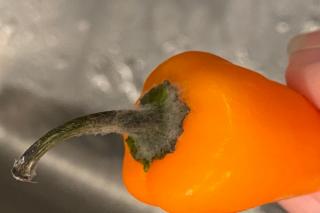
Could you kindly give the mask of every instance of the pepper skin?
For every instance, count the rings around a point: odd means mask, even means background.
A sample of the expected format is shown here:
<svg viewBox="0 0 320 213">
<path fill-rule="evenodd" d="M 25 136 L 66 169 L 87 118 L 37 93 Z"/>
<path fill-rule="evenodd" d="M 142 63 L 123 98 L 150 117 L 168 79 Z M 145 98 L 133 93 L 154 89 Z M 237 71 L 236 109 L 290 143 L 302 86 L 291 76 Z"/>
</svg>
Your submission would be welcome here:
<svg viewBox="0 0 320 213">
<path fill-rule="evenodd" d="M 146 203 L 160 207 L 170 213 L 227 213 L 236 212 L 263 204 L 303 194 L 314 192 L 320 189 L 320 116 L 316 108 L 302 96 L 284 85 L 269 80 L 257 73 L 235 65 L 221 58 L 211 54 L 202 52 L 185 52 L 169 59 L 155 69 L 147 79 L 144 85 L 143 93 L 166 80 L 178 88 L 181 98 L 188 106 L 190 110 L 183 123 L 183 132 L 177 140 L 175 152 L 166 155 L 163 159 L 154 161 L 148 171 L 144 172 L 140 163 L 133 159 L 126 144 L 123 166 L 123 180 L 129 192 L 138 199 Z"/>
</svg>

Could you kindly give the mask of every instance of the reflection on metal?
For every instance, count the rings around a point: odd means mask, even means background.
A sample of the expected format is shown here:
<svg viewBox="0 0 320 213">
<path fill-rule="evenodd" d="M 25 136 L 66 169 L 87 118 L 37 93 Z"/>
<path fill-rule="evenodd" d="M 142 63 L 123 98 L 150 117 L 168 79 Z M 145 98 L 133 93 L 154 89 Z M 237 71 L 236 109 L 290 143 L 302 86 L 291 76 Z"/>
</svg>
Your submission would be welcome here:
<svg viewBox="0 0 320 213">
<path fill-rule="evenodd" d="M 111 86 L 111 85 L 108 79 L 105 75 L 101 74 L 94 74 L 90 79 L 91 82 L 102 91 L 106 93 L 110 92 Z"/>
<path fill-rule="evenodd" d="M 132 102 L 136 101 L 139 96 L 139 93 L 133 81 L 133 74 L 131 69 L 127 65 L 122 63 L 117 63 L 119 64 L 116 64 L 117 71 L 120 75 L 121 76 L 121 80 L 120 87 L 127 96 L 130 101 Z"/>
</svg>

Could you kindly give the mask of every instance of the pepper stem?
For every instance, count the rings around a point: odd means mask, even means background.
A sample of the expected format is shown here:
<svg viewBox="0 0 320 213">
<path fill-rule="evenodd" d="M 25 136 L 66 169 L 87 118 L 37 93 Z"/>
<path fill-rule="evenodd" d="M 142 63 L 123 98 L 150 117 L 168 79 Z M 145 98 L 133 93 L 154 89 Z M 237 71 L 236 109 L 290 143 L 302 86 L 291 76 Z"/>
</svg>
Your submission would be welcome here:
<svg viewBox="0 0 320 213">
<path fill-rule="evenodd" d="M 47 133 L 38 140 L 31 146 L 25 152 L 19 159 L 15 161 L 14 166 L 12 170 L 12 174 L 16 179 L 24 181 L 31 181 L 35 174 L 35 167 L 40 158 L 50 149 L 56 145 L 66 140 L 74 137 L 78 137 L 84 135 L 93 135 L 100 134 L 104 135 L 110 133 L 125 133 L 130 127 L 130 122 L 125 122 L 127 117 L 133 116 L 140 117 L 147 113 L 140 111 L 136 111 L 132 110 L 130 111 L 109 111 L 97 113 L 76 118 L 58 127 L 53 129 Z"/>
<path fill-rule="evenodd" d="M 161 159 L 167 154 L 174 151 L 175 146 L 177 139 L 182 132 L 182 123 L 189 110 L 187 106 L 179 99 L 176 88 L 171 85 L 168 81 L 164 81 L 163 83 L 153 88 L 140 99 L 140 110 L 129 110 L 107 111 L 88 115 L 76 118 L 58 127 L 51 130 L 30 146 L 20 158 L 13 163 L 12 174 L 15 179 L 26 182 L 31 182 L 36 174 L 35 169 L 38 162 L 43 155 L 57 144 L 72 138 L 84 135 L 93 135 L 100 134 L 105 135 L 110 133 L 127 134 L 128 137 L 126 141 L 132 155 L 135 159 L 143 164 L 145 171 L 147 171 L 152 161 L 156 159 Z"/>
</svg>

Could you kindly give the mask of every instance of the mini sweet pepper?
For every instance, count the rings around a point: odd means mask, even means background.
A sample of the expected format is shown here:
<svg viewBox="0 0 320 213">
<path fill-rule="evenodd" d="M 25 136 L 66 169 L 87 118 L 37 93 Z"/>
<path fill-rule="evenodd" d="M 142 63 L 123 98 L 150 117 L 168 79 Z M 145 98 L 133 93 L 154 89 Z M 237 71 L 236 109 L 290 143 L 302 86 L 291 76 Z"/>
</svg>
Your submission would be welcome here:
<svg viewBox="0 0 320 213">
<path fill-rule="evenodd" d="M 29 182 L 35 175 L 35 167 L 41 156 L 58 143 L 73 137 L 89 134 L 107 134 L 113 132 L 123 135 L 125 143 L 125 152 L 123 164 L 123 180 L 129 192 L 138 199 L 146 203 L 157 206 L 171 213 L 229 213 L 236 212 L 263 204 L 320 190 L 320 115 L 316 108 L 301 95 L 284 85 L 272 81 L 253 71 L 240 67 L 209 53 L 192 51 L 177 55 L 167 60 L 156 68 L 145 81 L 142 93 L 134 109 L 102 112 L 76 118 L 50 131 L 33 144 L 14 164 L 12 172 L 16 179 Z"/>
</svg>

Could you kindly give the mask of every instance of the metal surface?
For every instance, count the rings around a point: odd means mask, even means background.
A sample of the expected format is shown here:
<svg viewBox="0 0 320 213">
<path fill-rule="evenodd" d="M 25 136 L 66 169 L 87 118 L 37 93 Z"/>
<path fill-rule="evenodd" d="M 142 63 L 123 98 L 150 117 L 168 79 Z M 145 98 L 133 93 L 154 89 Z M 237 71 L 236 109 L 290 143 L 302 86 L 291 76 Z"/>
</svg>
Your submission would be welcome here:
<svg viewBox="0 0 320 213">
<path fill-rule="evenodd" d="M 131 106 L 138 95 L 145 78 L 155 65 L 175 53 L 190 49 L 211 51 L 244 66 L 258 70 L 274 80 L 283 81 L 283 74 L 286 64 L 286 46 L 288 39 L 299 32 L 317 29 L 319 24 L 320 1 L 308 0 L 256 1 L 252 0 L 234 1 L 229 0 L 221 1 L 164 0 L 160 1 L 140 0 L 90 0 L 40 0 L 12 1 L 0 0 L 0 6 L 0 189 L 1 212 L 15 213 L 22 212 L 114 212 L 158 212 L 162 211 L 139 202 L 129 195 L 124 188 L 121 181 L 121 164 L 123 148 L 119 138 L 114 135 L 102 137 L 88 137 L 75 140 L 58 147 L 41 161 L 37 184 L 25 184 L 14 181 L 10 173 L 13 161 L 34 141 L 49 129 L 73 117 L 88 113 Z M 276 206 L 272 205 L 250 210 L 250 212 L 269 213 L 283 212 Z"/>
</svg>

